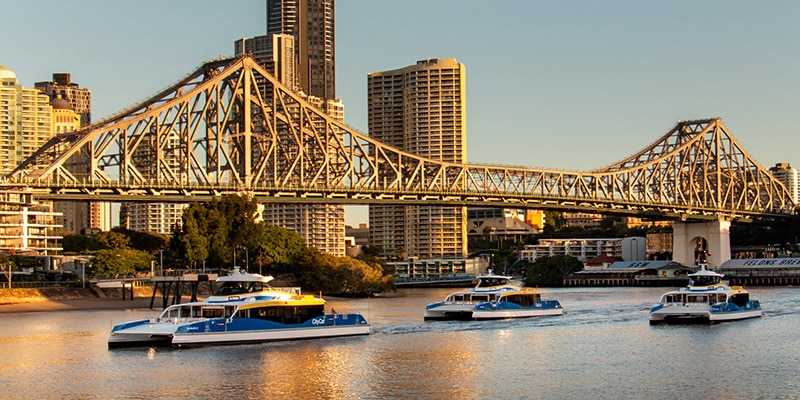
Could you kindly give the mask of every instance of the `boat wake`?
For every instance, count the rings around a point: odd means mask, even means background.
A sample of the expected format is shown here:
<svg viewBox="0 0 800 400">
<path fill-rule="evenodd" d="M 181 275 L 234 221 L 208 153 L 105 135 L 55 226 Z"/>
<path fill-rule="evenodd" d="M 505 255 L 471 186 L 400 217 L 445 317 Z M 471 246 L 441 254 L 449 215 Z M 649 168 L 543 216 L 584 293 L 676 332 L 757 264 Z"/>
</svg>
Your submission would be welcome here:
<svg viewBox="0 0 800 400">
<path fill-rule="evenodd" d="M 408 334 L 456 332 L 501 329 L 506 329 L 510 327 L 529 328 L 563 326 L 577 326 L 626 322 L 646 321 L 650 303 L 645 304 L 621 305 L 600 309 L 596 308 L 571 308 L 565 311 L 564 315 L 518 319 L 508 319 L 479 321 L 429 321 L 421 323 L 375 326 L 371 326 L 371 334 L 401 335 Z"/>
</svg>

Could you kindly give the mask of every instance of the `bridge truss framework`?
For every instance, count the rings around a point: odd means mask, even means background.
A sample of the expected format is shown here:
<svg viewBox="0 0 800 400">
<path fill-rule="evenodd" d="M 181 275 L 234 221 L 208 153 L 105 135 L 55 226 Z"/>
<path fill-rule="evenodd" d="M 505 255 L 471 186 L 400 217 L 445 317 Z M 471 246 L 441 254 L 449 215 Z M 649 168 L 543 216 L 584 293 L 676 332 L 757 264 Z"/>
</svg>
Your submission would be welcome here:
<svg viewBox="0 0 800 400">
<path fill-rule="evenodd" d="M 281 85 L 249 56 L 209 62 L 151 98 L 77 132 L 57 135 L 0 182 L 4 189 L 34 192 L 37 198 L 61 200 L 175 202 L 197 201 L 226 194 L 246 194 L 262 202 L 371 203 L 503 206 L 610 213 L 680 219 L 685 221 L 717 219 L 740 220 L 787 217 L 795 207 L 786 188 L 744 150 L 718 118 L 678 122 L 671 130 L 643 150 L 616 164 L 586 172 L 564 171 L 503 166 L 447 163 L 426 159 L 383 144 L 325 114 L 299 94 Z"/>
</svg>

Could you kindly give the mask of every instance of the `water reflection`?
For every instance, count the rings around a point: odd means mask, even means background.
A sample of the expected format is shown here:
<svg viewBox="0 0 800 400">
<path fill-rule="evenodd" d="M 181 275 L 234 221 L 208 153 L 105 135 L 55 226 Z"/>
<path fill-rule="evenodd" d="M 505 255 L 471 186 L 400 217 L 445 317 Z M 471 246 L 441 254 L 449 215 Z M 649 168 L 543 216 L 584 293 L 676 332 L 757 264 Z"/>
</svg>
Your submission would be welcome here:
<svg viewBox="0 0 800 400">
<path fill-rule="evenodd" d="M 372 398 L 684 398 L 689 397 L 800 398 L 800 391 L 794 371 L 800 369 L 800 337 L 794 332 L 800 320 L 800 290 L 792 288 L 749 288 L 765 306 L 765 318 L 708 326 L 648 326 L 647 310 L 664 289 L 588 289 L 556 289 L 548 296 L 559 299 L 567 310 L 564 316 L 507 321 L 462 322 L 458 321 L 423 322 L 424 304 L 441 299 L 448 290 L 409 290 L 392 299 L 332 299 L 335 309 L 362 313 L 372 322 L 373 334 L 363 337 L 175 350 L 139 348 L 108 351 L 105 343 L 113 323 L 151 316 L 154 311 L 78 311 L 0 316 L 0 380 L 4 398 L 306 398 L 335 399 Z"/>
</svg>

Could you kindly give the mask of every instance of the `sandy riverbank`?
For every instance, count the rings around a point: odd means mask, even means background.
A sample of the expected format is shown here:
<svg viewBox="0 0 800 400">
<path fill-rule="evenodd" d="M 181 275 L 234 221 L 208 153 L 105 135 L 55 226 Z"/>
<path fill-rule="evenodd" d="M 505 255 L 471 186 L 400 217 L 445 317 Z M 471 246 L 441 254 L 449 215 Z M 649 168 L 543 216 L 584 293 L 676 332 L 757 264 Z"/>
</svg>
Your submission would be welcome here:
<svg viewBox="0 0 800 400">
<path fill-rule="evenodd" d="M 149 309 L 152 295 L 152 288 L 146 287 L 134 288 L 134 296 L 132 300 L 127 294 L 126 299 L 122 299 L 121 290 L 105 290 L 101 293 L 96 293 L 90 289 L 82 288 L 63 288 L 25 289 L 0 289 L 0 314 L 35 312 L 67 311 L 71 310 L 130 309 Z M 157 293 L 153 303 L 153 310 L 161 310 L 162 300 L 161 295 Z"/>
</svg>

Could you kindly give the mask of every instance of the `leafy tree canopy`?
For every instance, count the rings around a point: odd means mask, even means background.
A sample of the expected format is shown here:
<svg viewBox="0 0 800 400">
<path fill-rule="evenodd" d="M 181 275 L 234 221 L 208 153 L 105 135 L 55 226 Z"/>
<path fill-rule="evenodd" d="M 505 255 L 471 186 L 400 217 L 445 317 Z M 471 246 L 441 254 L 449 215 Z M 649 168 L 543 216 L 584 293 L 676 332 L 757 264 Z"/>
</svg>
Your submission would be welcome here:
<svg viewBox="0 0 800 400">
<path fill-rule="evenodd" d="M 394 276 L 383 275 L 383 269 L 380 264 L 372 264 L 350 257 L 339 257 L 322 253 L 317 248 L 307 248 L 299 257 L 296 273 L 297 279 L 301 286 L 309 290 L 318 291 L 331 294 L 342 294 L 355 295 L 394 290 Z"/>
<path fill-rule="evenodd" d="M 208 202 L 192 204 L 184 210 L 182 228 L 174 233 L 170 241 L 170 261 L 176 264 L 197 268 L 205 262 L 207 269 L 227 269 L 235 265 L 244 265 L 245 257 L 249 259 L 251 267 L 257 265 L 270 268 L 285 269 L 294 262 L 298 255 L 305 247 L 305 243 L 299 235 L 284 228 L 264 225 L 255 221 L 258 207 L 256 201 L 240 196 L 225 196 Z"/>
<path fill-rule="evenodd" d="M 117 277 L 121 275 L 130 274 L 140 271 L 149 271 L 151 263 L 156 258 L 151 254 L 143 251 L 126 248 L 118 248 L 116 249 L 104 249 L 96 252 L 89 262 L 89 268 L 96 274 L 111 275 Z"/>
<path fill-rule="evenodd" d="M 119 233 L 127 237 L 129 242 L 128 246 L 135 249 L 149 252 L 154 254 L 161 250 L 166 249 L 169 240 L 169 236 L 153 232 L 143 231 L 136 231 L 121 227 L 117 227 L 110 230 L 113 232 Z"/>
<path fill-rule="evenodd" d="M 301 236 L 295 232 L 282 227 L 259 224 L 255 227 L 252 241 L 247 244 L 253 257 L 253 263 L 273 269 L 277 272 L 283 272 L 289 270 L 291 266 L 295 263 L 300 255 L 305 249 L 305 243 Z"/>
<path fill-rule="evenodd" d="M 63 236 L 62 244 L 63 250 L 65 254 L 79 254 L 99 250 L 101 247 L 96 238 L 92 236 L 82 235 L 75 235 L 69 234 Z"/>
<path fill-rule="evenodd" d="M 121 233 L 113 231 L 109 231 L 107 232 L 101 232 L 96 235 L 96 239 L 100 246 L 104 249 L 118 249 L 125 248 L 129 247 L 130 241 L 129 237 Z"/>
</svg>

